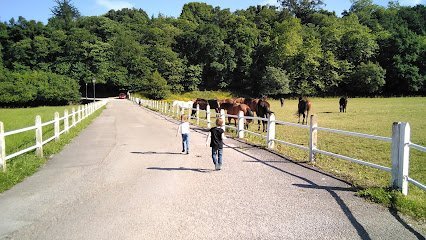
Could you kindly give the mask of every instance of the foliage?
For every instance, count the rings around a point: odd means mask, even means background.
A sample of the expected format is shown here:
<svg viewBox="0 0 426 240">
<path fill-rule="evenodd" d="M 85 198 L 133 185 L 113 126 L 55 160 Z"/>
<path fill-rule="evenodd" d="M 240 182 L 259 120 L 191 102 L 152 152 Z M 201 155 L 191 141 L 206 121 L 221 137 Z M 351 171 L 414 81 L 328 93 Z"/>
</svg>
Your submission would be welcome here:
<svg viewBox="0 0 426 240">
<path fill-rule="evenodd" d="M 285 71 L 281 69 L 273 67 L 266 67 L 266 72 L 259 84 L 260 88 L 259 90 L 259 94 L 263 96 L 264 95 L 281 95 L 290 93 L 289 80 L 289 79 Z"/>
<path fill-rule="evenodd" d="M 169 93 L 169 86 L 167 85 L 167 81 L 162 77 L 158 71 L 154 71 L 156 72 L 153 72 L 150 78 L 148 78 L 144 84 L 144 88 L 146 93 L 149 98 L 154 99 L 162 99 L 166 98 Z"/>
<path fill-rule="evenodd" d="M 379 92 L 381 88 L 385 83 L 384 77 L 385 75 L 385 70 L 378 65 L 371 62 L 366 63 L 362 63 L 356 68 L 351 76 L 351 81 L 348 90 L 356 95 L 370 95 Z"/>
<path fill-rule="evenodd" d="M 56 4 L 51 10 L 53 17 L 49 19 L 49 24 L 53 25 L 54 27 L 61 28 L 67 30 L 71 29 L 74 25 L 74 21 L 78 18 L 80 17 L 80 13 L 76 7 L 72 5 L 71 0 L 53 0 Z"/>
<path fill-rule="evenodd" d="M 11 72 L 6 70 L 2 71 L 0 69 L 0 106 L 33 106 L 41 104 L 48 105 L 61 105 L 78 102 L 80 97 L 78 90 L 78 86 L 77 82 L 68 77 L 47 72 L 35 71 L 28 71 L 19 73 L 17 72 Z"/>
<path fill-rule="evenodd" d="M 177 93 L 198 90 L 223 90 L 254 97 L 274 92 L 266 92 L 273 87 L 264 85 L 271 76 L 267 67 L 285 70 L 289 80 L 289 95 L 333 96 L 342 94 L 365 95 L 426 95 L 426 41 L 425 32 L 426 6 L 405 7 L 392 3 L 387 8 L 376 5 L 370 0 L 354 0 L 350 9 L 344 12 L 342 17 L 322 9 L 323 1 L 280 0 L 281 9 L 274 6 L 255 6 L 233 12 L 203 3 L 188 3 L 183 6 L 181 15 L 176 19 L 162 15 L 150 18 L 143 9 L 110 10 L 102 16 L 92 16 L 82 17 L 70 0 L 55 0 L 55 5 L 52 9 L 52 16 L 47 25 L 20 17 L 0 24 L 0 65 L 13 72 L 30 71 L 51 72 L 71 78 L 78 82 L 81 89 L 94 78 L 111 94 L 117 94 L 115 89 L 127 89 L 133 91 L 145 91 L 153 72 L 157 71 L 166 81 L 171 91 Z M 24 85 L 20 92 L 30 91 Z M 357 86 L 358 82 L 364 87 Z"/>
</svg>

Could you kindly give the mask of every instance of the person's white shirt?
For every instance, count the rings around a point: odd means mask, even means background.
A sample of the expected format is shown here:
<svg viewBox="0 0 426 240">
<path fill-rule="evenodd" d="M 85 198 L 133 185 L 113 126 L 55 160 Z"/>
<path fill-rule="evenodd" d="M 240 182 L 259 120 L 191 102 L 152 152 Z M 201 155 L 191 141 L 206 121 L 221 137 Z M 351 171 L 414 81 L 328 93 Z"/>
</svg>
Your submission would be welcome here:
<svg viewBox="0 0 426 240">
<path fill-rule="evenodd" d="M 178 128 L 178 133 L 183 134 L 189 134 L 190 131 L 190 127 L 189 122 L 184 122 L 180 124 Z"/>
</svg>

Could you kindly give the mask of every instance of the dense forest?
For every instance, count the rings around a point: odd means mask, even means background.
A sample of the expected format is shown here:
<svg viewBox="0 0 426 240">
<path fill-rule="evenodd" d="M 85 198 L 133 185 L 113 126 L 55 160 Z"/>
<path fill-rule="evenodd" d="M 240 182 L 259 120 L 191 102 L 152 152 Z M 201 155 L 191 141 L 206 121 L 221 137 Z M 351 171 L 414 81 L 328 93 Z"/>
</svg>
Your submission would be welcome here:
<svg viewBox="0 0 426 240">
<path fill-rule="evenodd" d="M 116 96 L 119 90 L 140 91 L 155 99 L 165 98 L 169 92 L 177 93 L 196 90 L 221 90 L 230 91 L 242 96 L 294 96 L 298 95 L 325 96 L 347 95 L 354 96 L 389 96 L 422 95 L 426 94 L 426 9 L 424 5 L 405 7 L 393 1 L 386 7 L 376 5 L 370 0 L 352 0 L 352 6 L 339 17 L 336 13 L 323 10 L 323 1 L 279 0 L 281 7 L 258 5 L 234 12 L 198 2 L 185 4 L 178 19 L 161 15 L 149 17 L 143 9 L 131 9 L 111 10 L 101 16 L 82 16 L 70 0 L 55 0 L 55 7 L 51 9 L 52 15 L 47 24 L 19 17 L 0 24 L 0 106 L 12 106 L 34 104 L 61 104 L 78 100 L 86 85 L 96 79 L 96 86 Z"/>
</svg>

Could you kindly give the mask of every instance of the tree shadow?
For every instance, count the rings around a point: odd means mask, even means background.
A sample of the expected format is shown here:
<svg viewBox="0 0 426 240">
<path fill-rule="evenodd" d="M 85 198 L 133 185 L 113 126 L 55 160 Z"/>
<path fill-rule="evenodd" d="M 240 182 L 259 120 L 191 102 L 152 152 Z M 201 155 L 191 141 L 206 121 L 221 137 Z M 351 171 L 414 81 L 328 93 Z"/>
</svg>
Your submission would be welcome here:
<svg viewBox="0 0 426 240">
<path fill-rule="evenodd" d="M 202 173 L 206 173 L 211 172 L 216 170 L 211 169 L 193 168 L 180 167 L 178 168 L 167 168 L 153 167 L 149 167 L 146 169 L 153 170 L 170 171 L 192 171 Z"/>
<path fill-rule="evenodd" d="M 306 178 L 289 172 L 272 165 L 265 161 L 259 159 L 244 152 L 234 149 L 237 151 L 253 159 L 258 162 L 263 164 L 276 170 L 286 174 L 302 180 L 308 183 L 307 185 L 299 184 L 294 186 L 306 188 L 312 188 L 322 190 L 326 190 L 333 197 L 344 213 L 347 217 L 350 222 L 357 232 L 360 238 L 366 240 L 370 240 L 371 238 L 367 231 L 362 225 L 355 217 L 349 208 L 345 203 L 338 195 L 335 191 L 354 191 L 355 189 L 351 187 L 347 188 L 335 187 L 321 186 L 310 180 Z"/>
<path fill-rule="evenodd" d="M 159 152 L 151 151 L 147 151 L 145 152 L 132 152 L 130 153 L 137 154 L 157 154 L 172 155 L 182 155 L 182 153 L 178 152 Z"/>
</svg>

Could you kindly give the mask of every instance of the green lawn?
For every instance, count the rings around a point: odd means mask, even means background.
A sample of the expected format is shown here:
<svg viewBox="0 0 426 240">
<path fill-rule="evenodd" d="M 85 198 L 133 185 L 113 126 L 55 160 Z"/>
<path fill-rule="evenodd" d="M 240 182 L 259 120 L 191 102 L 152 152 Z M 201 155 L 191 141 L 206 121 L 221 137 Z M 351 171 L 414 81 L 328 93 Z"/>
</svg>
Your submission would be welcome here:
<svg viewBox="0 0 426 240">
<path fill-rule="evenodd" d="M 73 108 L 77 111 L 78 106 L 60 106 L 58 107 L 47 107 L 25 108 L 14 108 L 8 109 L 0 108 L 0 121 L 4 123 L 4 131 L 6 132 L 31 126 L 35 125 L 35 116 L 40 115 L 43 123 L 50 121 L 54 119 L 54 113 L 58 112 L 61 118 L 64 116 L 64 111 L 66 108 L 70 114 Z M 6 137 L 6 154 L 10 154 L 26 148 L 35 144 L 35 135 L 34 130 L 12 135 Z M 43 127 L 43 139 L 46 139 L 54 135 L 53 124 Z M 61 131 L 63 128 L 63 121 L 61 121 Z M 68 122 L 71 126 L 71 117 Z"/>
</svg>

